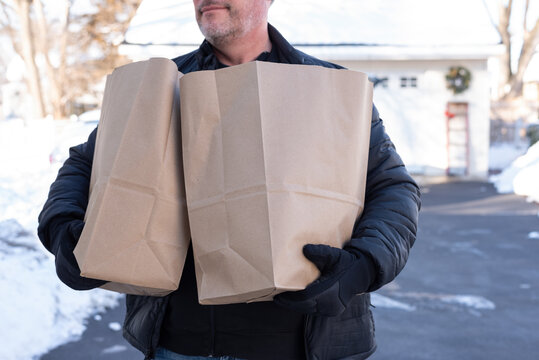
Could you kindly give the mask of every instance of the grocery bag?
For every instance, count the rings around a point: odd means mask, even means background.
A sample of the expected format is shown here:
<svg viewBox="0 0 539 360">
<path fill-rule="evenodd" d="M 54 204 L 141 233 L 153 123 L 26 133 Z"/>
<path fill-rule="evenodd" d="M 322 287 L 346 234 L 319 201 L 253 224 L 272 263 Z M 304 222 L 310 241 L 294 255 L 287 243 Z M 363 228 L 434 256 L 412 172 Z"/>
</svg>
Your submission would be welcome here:
<svg viewBox="0 0 539 360">
<path fill-rule="evenodd" d="M 350 239 L 354 223 L 363 209 L 370 134 L 372 103 L 372 85 L 365 74 L 356 71 L 332 69 L 314 66 L 252 62 L 219 70 L 195 72 L 184 75 L 180 80 L 182 141 L 188 214 L 194 253 L 199 302 L 203 304 L 221 304 L 270 300 L 279 292 L 303 289 L 319 276 L 318 269 L 302 255 L 302 247 L 307 243 L 324 244 L 340 247 Z"/>
<path fill-rule="evenodd" d="M 153 58 L 149 60 L 129 64 L 116 69 L 107 78 L 96 142 L 90 184 L 90 196 L 82 235 L 74 251 L 82 276 L 110 281 L 103 288 L 124 293 L 161 296 L 177 289 L 190 241 L 183 177 L 179 115 L 179 79 L 182 75 L 170 59 Z"/>
</svg>

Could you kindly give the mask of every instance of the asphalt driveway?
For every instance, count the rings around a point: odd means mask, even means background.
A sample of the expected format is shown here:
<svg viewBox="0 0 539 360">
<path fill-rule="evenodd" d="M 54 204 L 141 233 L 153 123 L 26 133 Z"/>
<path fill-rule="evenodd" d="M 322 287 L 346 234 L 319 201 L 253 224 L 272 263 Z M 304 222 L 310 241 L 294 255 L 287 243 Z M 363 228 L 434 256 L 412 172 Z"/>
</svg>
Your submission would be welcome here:
<svg viewBox="0 0 539 360">
<path fill-rule="evenodd" d="M 396 280 L 379 291 L 375 302 L 382 304 L 374 310 L 377 329 L 378 352 L 371 358 L 375 360 L 396 359 L 432 360 L 467 359 L 539 359 L 539 237 L 539 205 L 528 203 L 521 196 L 497 194 L 492 185 L 481 182 L 447 182 L 438 184 L 425 185 L 418 237 L 406 267 Z"/>
<path fill-rule="evenodd" d="M 375 360 L 500 359 L 539 360 L 539 242 L 539 206 L 514 195 L 499 195 L 489 183 L 468 181 L 446 181 L 433 183 L 422 181 L 423 200 L 418 237 L 406 267 L 396 280 L 373 295 L 378 351 L 371 358 Z M 43 356 L 42 360 L 78 360 L 99 359 L 122 360 L 143 359 L 142 355 L 124 341 L 118 328 L 123 320 L 123 305 L 89 321 L 87 330 L 80 341 L 64 345 Z"/>
</svg>

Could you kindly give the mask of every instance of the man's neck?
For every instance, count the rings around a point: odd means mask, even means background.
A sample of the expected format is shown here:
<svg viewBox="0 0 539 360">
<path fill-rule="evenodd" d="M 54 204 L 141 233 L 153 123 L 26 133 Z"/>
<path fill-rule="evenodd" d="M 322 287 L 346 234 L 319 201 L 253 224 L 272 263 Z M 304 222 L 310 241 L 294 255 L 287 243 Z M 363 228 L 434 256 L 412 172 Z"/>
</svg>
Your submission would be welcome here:
<svg viewBox="0 0 539 360">
<path fill-rule="evenodd" d="M 251 61 L 257 58 L 262 52 L 271 50 L 272 45 L 269 37 L 267 23 L 262 26 L 260 26 L 253 31 L 241 38 L 236 38 L 224 44 L 213 45 L 215 55 L 222 64 L 230 66 L 241 64 Z"/>
</svg>

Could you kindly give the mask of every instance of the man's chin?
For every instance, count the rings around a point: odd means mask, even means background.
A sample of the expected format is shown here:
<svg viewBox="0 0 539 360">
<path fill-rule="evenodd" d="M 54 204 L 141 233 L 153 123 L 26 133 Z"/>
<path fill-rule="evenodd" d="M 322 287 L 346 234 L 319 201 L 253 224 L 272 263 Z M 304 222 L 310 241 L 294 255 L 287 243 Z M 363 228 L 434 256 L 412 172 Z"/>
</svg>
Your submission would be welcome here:
<svg viewBox="0 0 539 360">
<path fill-rule="evenodd" d="M 215 10 L 207 11 L 199 15 L 197 19 L 197 22 L 205 27 L 219 27 L 226 23 L 226 22 L 230 21 L 230 15 L 228 9 L 217 9 Z"/>
<path fill-rule="evenodd" d="M 210 42 L 213 45 L 221 44 L 225 43 L 233 37 L 234 32 L 230 29 L 223 27 L 205 27 L 201 26 L 200 29 L 206 40 Z"/>
</svg>

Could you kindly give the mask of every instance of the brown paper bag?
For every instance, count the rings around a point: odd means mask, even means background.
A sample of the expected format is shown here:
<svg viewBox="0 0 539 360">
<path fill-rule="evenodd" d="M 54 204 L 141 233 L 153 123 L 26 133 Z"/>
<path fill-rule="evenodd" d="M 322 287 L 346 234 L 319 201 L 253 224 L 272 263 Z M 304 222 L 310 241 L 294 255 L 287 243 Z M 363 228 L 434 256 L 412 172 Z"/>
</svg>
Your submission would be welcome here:
<svg viewBox="0 0 539 360">
<path fill-rule="evenodd" d="M 199 300 L 200 304 L 219 304 L 268 300 L 282 291 L 302 289 L 319 276 L 318 269 L 302 255 L 303 244 L 322 243 L 340 247 L 350 238 L 354 223 L 363 208 L 372 106 L 372 87 L 366 75 L 358 72 L 310 66 L 252 62 L 224 69 L 186 74 L 180 81 L 181 92 L 182 142 L 188 212 L 194 251 Z"/>
<path fill-rule="evenodd" d="M 179 73 L 173 61 L 166 59 L 154 58 L 149 60 L 126 65 L 116 69 L 107 79 L 91 174 L 90 195 L 83 232 L 74 252 L 83 276 L 110 281 L 103 288 L 126 293 L 161 296 L 177 289 L 190 240 L 185 199 L 181 153 L 179 117 Z"/>
</svg>

